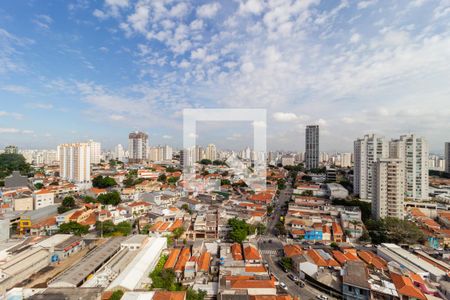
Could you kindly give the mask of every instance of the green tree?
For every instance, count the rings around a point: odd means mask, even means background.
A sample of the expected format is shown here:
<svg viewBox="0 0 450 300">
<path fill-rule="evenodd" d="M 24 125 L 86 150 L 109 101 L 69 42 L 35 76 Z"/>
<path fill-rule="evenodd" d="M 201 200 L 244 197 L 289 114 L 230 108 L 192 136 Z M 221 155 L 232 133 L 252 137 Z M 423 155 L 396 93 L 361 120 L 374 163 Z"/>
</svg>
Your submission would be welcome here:
<svg viewBox="0 0 450 300">
<path fill-rule="evenodd" d="M 230 180 L 226 179 L 222 179 L 221 182 L 222 187 L 224 185 L 231 185 L 231 184 Z"/>
<path fill-rule="evenodd" d="M 109 220 L 107 220 L 103 222 L 97 221 L 95 225 L 95 228 L 97 232 L 97 234 L 101 236 L 102 235 L 107 237 L 112 235 L 115 231 L 115 226 L 113 222 Z"/>
<path fill-rule="evenodd" d="M 208 165 L 212 164 L 212 161 L 208 159 L 201 159 L 199 163 L 204 165 Z"/>
<path fill-rule="evenodd" d="M 112 178 L 108 176 L 104 177 L 100 175 L 96 177 L 92 180 L 92 182 L 93 186 L 97 188 L 105 188 L 112 187 L 117 185 L 117 183 L 114 178 Z"/>
<path fill-rule="evenodd" d="M 191 288 L 187 289 L 186 300 L 204 300 L 207 294 L 206 291 L 200 290 L 196 291 Z"/>
<path fill-rule="evenodd" d="M 85 196 L 83 199 L 84 202 L 87 203 L 96 203 L 97 201 L 96 199 L 90 196 Z"/>
<path fill-rule="evenodd" d="M 243 220 L 237 218 L 233 218 L 229 220 L 228 219 L 228 224 L 231 228 L 231 230 L 229 233 L 229 238 L 233 241 L 238 243 L 242 243 L 245 239 L 246 240 L 248 235 L 251 234 L 252 228 Z"/>
<path fill-rule="evenodd" d="M 284 269 L 288 270 L 292 270 L 293 268 L 293 262 L 292 258 L 288 257 L 282 257 L 279 262 L 280 262 L 280 264 Z"/>
<path fill-rule="evenodd" d="M 75 199 L 71 196 L 67 196 L 63 199 L 62 204 L 62 205 L 66 207 L 73 208 L 76 206 L 75 201 Z"/>
<path fill-rule="evenodd" d="M 14 171 L 19 171 L 23 174 L 27 174 L 30 172 L 31 168 L 29 164 L 26 161 L 23 155 L 19 154 L 11 154 L 4 153 L 0 154 L 0 178 L 3 178 L 9 175 Z"/>
<path fill-rule="evenodd" d="M 286 229 L 283 223 L 281 221 L 279 222 L 275 225 L 275 228 L 279 235 L 286 235 L 287 233 Z"/>
<path fill-rule="evenodd" d="M 178 182 L 179 178 L 180 177 L 169 177 L 167 181 L 168 181 L 169 184 L 176 184 Z"/>
<path fill-rule="evenodd" d="M 211 163 L 214 165 L 224 165 L 224 162 L 220 160 L 215 160 Z"/>
<path fill-rule="evenodd" d="M 286 185 L 285 186 L 286 182 L 284 179 L 278 179 L 277 184 L 279 190 L 281 190 L 285 189 Z"/>
<path fill-rule="evenodd" d="M 115 290 L 109 299 L 110 300 L 120 300 L 123 296 L 124 292 L 120 290 L 116 290 L 116 292 Z"/>
<path fill-rule="evenodd" d="M 130 234 L 132 230 L 132 226 L 129 222 L 125 221 L 123 221 L 116 225 L 115 231 L 121 235 L 124 236 L 126 236 Z"/>
<path fill-rule="evenodd" d="M 264 235 L 266 231 L 267 228 L 266 227 L 263 223 L 258 223 L 256 226 L 256 228 L 258 235 Z"/>
<path fill-rule="evenodd" d="M 306 190 L 302 192 L 301 196 L 303 196 L 312 197 L 313 195 L 313 191 L 311 190 Z"/>
<path fill-rule="evenodd" d="M 34 187 L 38 190 L 42 189 L 44 186 L 42 183 L 37 183 L 33 185 L 35 186 Z"/>
<path fill-rule="evenodd" d="M 186 230 L 182 227 L 181 227 L 174 229 L 173 234 L 172 232 L 174 239 L 178 239 L 182 236 L 185 231 Z"/>
<path fill-rule="evenodd" d="M 115 191 L 108 193 L 99 195 L 97 198 L 97 201 L 104 205 L 111 205 L 116 206 L 121 203 L 120 194 L 116 191 Z"/>
<path fill-rule="evenodd" d="M 162 182 L 166 182 L 167 178 L 168 177 L 164 174 L 160 174 L 162 175 L 159 175 L 157 181 Z"/>
<path fill-rule="evenodd" d="M 61 233 L 68 234 L 72 234 L 80 236 L 88 233 L 89 231 L 89 226 L 85 225 L 82 225 L 76 222 L 70 222 L 62 224 L 59 227 L 59 232 Z"/>
</svg>

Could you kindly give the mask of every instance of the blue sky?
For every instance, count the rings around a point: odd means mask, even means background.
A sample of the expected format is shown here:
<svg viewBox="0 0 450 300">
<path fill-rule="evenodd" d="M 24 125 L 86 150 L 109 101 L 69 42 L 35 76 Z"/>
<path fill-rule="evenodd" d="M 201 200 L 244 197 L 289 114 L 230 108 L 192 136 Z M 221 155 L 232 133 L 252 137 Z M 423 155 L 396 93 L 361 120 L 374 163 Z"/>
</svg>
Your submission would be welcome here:
<svg viewBox="0 0 450 300">
<path fill-rule="evenodd" d="M 58 143 L 84 140 L 90 138 L 101 141 L 107 149 L 118 143 L 126 144 L 128 132 L 139 129 L 149 133 L 151 144 L 181 145 L 183 108 L 267 108 L 268 145 L 270 149 L 302 150 L 304 146 L 304 126 L 318 123 L 321 127 L 321 145 L 323 150 L 352 150 L 352 140 L 366 133 L 375 132 L 390 138 L 407 133 L 415 133 L 427 138 L 433 151 L 442 152 L 444 141 L 450 140 L 450 4 L 448 0 L 368 1 L 272 0 L 181 1 L 174 0 L 34 1 L 1 1 L 0 9 L 0 147 L 12 143 L 24 148 L 54 148 Z M 200 125 L 198 134 L 200 143 L 212 142 L 223 148 L 240 148 L 251 144 L 252 124 L 219 123 Z"/>
</svg>

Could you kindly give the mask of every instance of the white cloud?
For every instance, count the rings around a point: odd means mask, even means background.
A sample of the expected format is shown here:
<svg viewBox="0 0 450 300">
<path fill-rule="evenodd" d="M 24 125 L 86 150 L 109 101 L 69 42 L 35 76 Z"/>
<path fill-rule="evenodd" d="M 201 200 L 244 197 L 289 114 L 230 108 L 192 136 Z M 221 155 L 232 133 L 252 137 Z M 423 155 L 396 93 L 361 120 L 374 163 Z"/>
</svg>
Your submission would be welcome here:
<svg viewBox="0 0 450 300">
<path fill-rule="evenodd" d="M 125 117 L 121 115 L 114 114 L 110 116 L 110 119 L 114 121 L 121 121 L 125 119 Z"/>
<path fill-rule="evenodd" d="M 18 120 L 21 120 L 23 117 L 23 115 L 19 113 L 12 112 L 0 111 L 0 117 L 10 117 L 14 118 Z"/>
<path fill-rule="evenodd" d="M 1 90 L 6 91 L 11 93 L 20 94 L 26 94 L 30 92 L 30 91 L 27 87 L 18 85 L 5 85 L 0 88 Z"/>
<path fill-rule="evenodd" d="M 0 133 L 16 133 L 20 132 L 20 130 L 16 128 L 1 128 L 0 126 Z"/>
<path fill-rule="evenodd" d="M 214 2 L 214 3 L 205 4 L 197 8 L 197 16 L 201 17 L 202 18 L 211 18 L 215 16 L 221 7 L 221 6 L 218 2 Z"/>
<path fill-rule="evenodd" d="M 27 107 L 36 109 L 40 109 L 49 110 L 54 108 L 53 104 L 49 103 L 33 102 L 35 103 L 29 103 L 28 102 Z"/>
<path fill-rule="evenodd" d="M 357 33 L 353 33 L 351 37 L 350 38 L 350 43 L 354 43 L 353 44 L 357 43 L 361 40 L 361 36 Z"/>
<path fill-rule="evenodd" d="M 360 9 L 365 9 L 376 4 L 377 2 L 377 0 L 367 0 L 365 1 L 359 1 L 357 5 L 357 8 Z"/>
<path fill-rule="evenodd" d="M 123 7 L 127 7 L 129 4 L 128 0 L 105 0 L 105 3 L 110 6 Z"/>
<path fill-rule="evenodd" d="M 37 15 L 33 21 L 34 25 L 35 24 L 42 29 L 48 30 L 53 22 L 53 20 L 50 16 L 46 15 Z"/>
<path fill-rule="evenodd" d="M 93 13 L 94 16 L 101 20 L 107 19 L 108 17 L 108 16 L 105 12 L 101 11 L 103 10 L 95 9 Z"/>
<path fill-rule="evenodd" d="M 273 118 L 277 121 L 282 122 L 290 122 L 298 120 L 298 118 L 296 114 L 295 113 L 277 112 L 273 114 Z"/>
<path fill-rule="evenodd" d="M 165 139 L 172 139 L 172 136 L 168 135 L 163 135 L 162 138 Z"/>
<path fill-rule="evenodd" d="M 239 8 L 239 12 L 244 14 L 249 13 L 257 15 L 261 13 L 263 11 L 265 3 L 263 2 L 265 1 L 257 0 L 249 0 L 245 1 L 245 0 L 241 2 Z"/>
</svg>

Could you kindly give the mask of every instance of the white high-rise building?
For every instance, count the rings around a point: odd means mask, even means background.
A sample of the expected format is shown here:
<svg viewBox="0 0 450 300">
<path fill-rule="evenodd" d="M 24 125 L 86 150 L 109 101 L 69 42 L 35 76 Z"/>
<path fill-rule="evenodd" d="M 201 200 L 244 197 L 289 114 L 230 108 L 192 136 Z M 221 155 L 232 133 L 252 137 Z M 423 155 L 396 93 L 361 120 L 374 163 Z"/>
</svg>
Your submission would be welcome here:
<svg viewBox="0 0 450 300">
<path fill-rule="evenodd" d="M 372 188 L 374 163 L 381 158 L 387 158 L 389 154 L 389 143 L 383 138 L 373 134 L 369 135 L 365 135 L 363 138 L 357 139 L 354 143 L 354 194 L 359 195 L 360 199 L 372 200 Z"/>
<path fill-rule="evenodd" d="M 164 146 L 163 147 L 163 160 L 172 160 L 173 155 L 173 151 L 172 147 L 171 147 L 167 145 L 166 145 Z"/>
<path fill-rule="evenodd" d="M 404 195 L 405 189 L 404 185 L 405 171 L 403 159 L 381 158 L 374 163 L 373 174 L 373 188 L 372 211 L 372 217 L 375 219 L 379 219 L 387 217 L 393 217 L 403 219 L 404 217 Z"/>
<path fill-rule="evenodd" d="M 350 153 L 341 153 L 340 156 L 340 167 L 344 168 L 351 167 L 352 165 L 351 158 L 352 154 Z"/>
<path fill-rule="evenodd" d="M 89 143 L 73 143 L 71 144 L 65 144 L 59 145 L 59 150 L 60 158 L 59 156 L 60 166 L 60 176 L 62 179 L 70 181 L 76 183 L 90 183 L 90 158 L 91 156 Z"/>
<path fill-rule="evenodd" d="M 89 140 L 88 143 L 90 147 L 91 157 L 90 156 L 91 164 L 99 164 L 101 161 L 101 144 L 100 142 L 96 142 L 92 140 Z"/>
<path fill-rule="evenodd" d="M 145 160 L 147 159 L 148 137 L 148 135 L 142 132 L 141 132 L 135 131 L 137 132 L 130 133 L 129 136 L 129 162 L 134 163 L 141 163 Z"/>
<path fill-rule="evenodd" d="M 413 135 L 403 135 L 398 139 L 390 141 L 389 146 L 389 154 L 390 158 L 395 158 L 403 161 L 405 170 L 405 197 L 417 200 L 425 200 L 429 199 L 428 192 L 429 183 L 428 172 L 428 145 L 424 138 L 417 137 Z"/>
<path fill-rule="evenodd" d="M 444 158 L 445 164 L 445 172 L 450 173 L 450 142 L 446 142 L 445 145 L 445 154 Z"/>
<path fill-rule="evenodd" d="M 206 149 L 206 159 L 213 161 L 217 159 L 217 153 L 216 146 L 213 144 L 209 144 Z"/>
<path fill-rule="evenodd" d="M 115 146 L 114 150 L 113 157 L 119 161 L 121 161 L 123 162 L 126 156 L 125 153 L 125 151 L 122 145 L 120 144 L 119 144 Z"/>
</svg>

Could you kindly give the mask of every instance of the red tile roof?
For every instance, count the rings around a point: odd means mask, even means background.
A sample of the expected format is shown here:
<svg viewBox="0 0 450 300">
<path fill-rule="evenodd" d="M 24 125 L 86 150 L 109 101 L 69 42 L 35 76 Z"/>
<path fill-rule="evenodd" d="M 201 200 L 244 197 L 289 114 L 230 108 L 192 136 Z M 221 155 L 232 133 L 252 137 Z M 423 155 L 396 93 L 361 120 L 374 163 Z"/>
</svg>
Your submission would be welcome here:
<svg viewBox="0 0 450 300">
<path fill-rule="evenodd" d="M 198 269 L 199 271 L 208 272 L 209 270 L 210 263 L 211 259 L 211 253 L 207 252 L 205 252 L 201 254 L 197 262 Z"/>
<path fill-rule="evenodd" d="M 293 257 L 299 255 L 301 255 L 303 252 L 302 248 L 298 245 L 285 245 L 284 248 L 284 252 L 287 257 Z"/>
<path fill-rule="evenodd" d="M 191 255 L 190 249 L 188 247 L 184 247 L 179 256 L 178 260 L 175 266 L 175 271 L 184 271 L 186 263 L 187 263 Z"/>
<path fill-rule="evenodd" d="M 232 256 L 234 260 L 243 260 L 242 249 L 242 248 L 241 244 L 237 243 L 235 243 L 231 245 L 231 250 Z"/>
<path fill-rule="evenodd" d="M 261 256 L 258 250 L 255 245 L 248 244 L 244 249 L 244 256 L 245 260 L 260 260 L 261 258 Z"/>
<path fill-rule="evenodd" d="M 168 258 L 164 265 L 164 269 L 172 269 L 174 268 L 177 261 L 179 255 L 181 251 L 179 248 L 173 248 L 169 254 Z"/>
<path fill-rule="evenodd" d="M 427 299 L 425 295 L 416 287 L 414 285 L 410 278 L 409 278 L 393 272 L 389 275 L 391 275 L 392 282 L 393 282 L 396 288 L 398 293 L 405 296 L 422 300 L 426 300 Z"/>
</svg>

